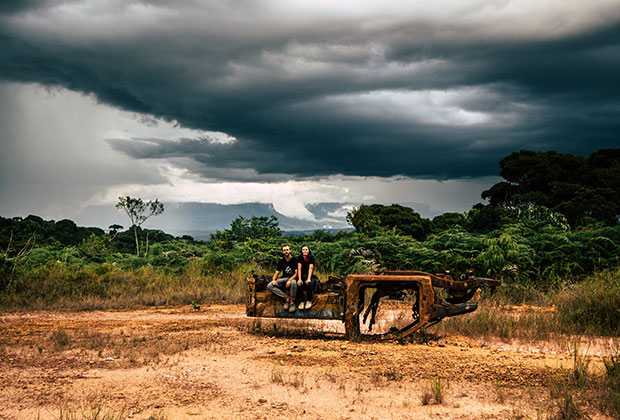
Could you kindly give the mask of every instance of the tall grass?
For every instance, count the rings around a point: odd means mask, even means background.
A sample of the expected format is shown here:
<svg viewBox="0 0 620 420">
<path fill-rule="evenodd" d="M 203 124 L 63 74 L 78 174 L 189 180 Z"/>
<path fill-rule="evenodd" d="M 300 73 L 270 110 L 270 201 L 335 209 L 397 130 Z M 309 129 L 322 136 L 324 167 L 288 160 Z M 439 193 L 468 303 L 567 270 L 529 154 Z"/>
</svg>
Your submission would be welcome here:
<svg viewBox="0 0 620 420">
<path fill-rule="evenodd" d="M 620 269 L 603 271 L 588 277 L 580 283 L 564 285 L 544 293 L 528 286 L 511 284 L 501 286 L 494 295 L 484 294 L 478 310 L 470 314 L 444 320 L 441 326 L 444 330 L 458 332 L 471 336 L 493 336 L 508 340 L 515 338 L 530 340 L 545 339 L 558 334 L 616 336 L 620 335 Z M 513 311 L 510 306 L 517 304 L 530 305 L 523 311 Z"/>
<path fill-rule="evenodd" d="M 233 303 L 243 302 L 245 295 L 245 280 L 256 267 L 250 264 L 241 265 L 231 271 L 222 273 L 205 273 L 200 264 L 189 264 L 181 274 L 149 265 L 142 266 L 135 269 L 102 264 L 91 264 L 83 265 L 57 261 L 30 268 L 26 271 L 19 273 L 14 281 L 12 293 L 0 293 L 0 308 L 5 310 L 66 308 L 73 309 L 100 309 L 129 307 L 139 305 L 156 306 L 163 305 L 190 304 L 194 301 L 216 301 L 223 300 Z"/>
<path fill-rule="evenodd" d="M 517 313 L 500 308 L 486 307 L 483 306 L 473 313 L 469 315 L 451 318 L 443 321 L 440 326 L 444 331 L 453 332 L 458 332 L 464 335 L 471 336 L 479 336 L 496 337 L 508 341 L 514 338 L 519 338 L 528 340 L 547 339 L 552 332 L 555 331 L 553 317 L 546 313 L 529 312 L 525 313 Z"/>
<path fill-rule="evenodd" d="M 568 287 L 557 293 L 553 300 L 558 308 L 557 314 L 558 320 L 564 332 L 580 334 L 587 333 L 614 336 L 620 335 L 620 270 L 616 269 L 612 271 L 605 271 L 591 276 L 579 284 Z"/>
</svg>

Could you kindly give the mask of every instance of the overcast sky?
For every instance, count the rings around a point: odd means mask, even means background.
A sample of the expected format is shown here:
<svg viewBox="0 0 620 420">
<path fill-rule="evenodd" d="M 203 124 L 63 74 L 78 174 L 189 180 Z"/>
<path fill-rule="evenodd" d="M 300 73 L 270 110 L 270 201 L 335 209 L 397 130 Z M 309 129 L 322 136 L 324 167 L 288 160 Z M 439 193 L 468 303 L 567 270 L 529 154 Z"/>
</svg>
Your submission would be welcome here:
<svg viewBox="0 0 620 420">
<path fill-rule="evenodd" d="M 14 1 L 0 2 L 0 216 L 36 214 L 50 218 L 75 217 L 86 205 L 113 205 L 121 194 L 172 202 L 269 203 L 286 216 L 312 219 L 306 205 L 323 202 L 358 203 L 418 203 L 432 213 L 463 211 L 480 200 L 480 193 L 498 180 L 500 158 L 520 149 L 549 150 L 585 155 L 604 147 L 620 147 L 620 1 L 367 1 L 123 1 Z"/>
</svg>

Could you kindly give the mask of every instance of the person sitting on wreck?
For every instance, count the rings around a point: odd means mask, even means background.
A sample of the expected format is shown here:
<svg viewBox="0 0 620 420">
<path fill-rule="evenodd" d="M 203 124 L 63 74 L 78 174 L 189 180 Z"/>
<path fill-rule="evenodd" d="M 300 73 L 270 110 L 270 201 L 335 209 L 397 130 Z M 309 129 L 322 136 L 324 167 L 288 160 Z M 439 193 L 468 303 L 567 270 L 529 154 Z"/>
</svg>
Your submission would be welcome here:
<svg viewBox="0 0 620 420">
<path fill-rule="evenodd" d="M 273 276 L 273 280 L 267 285 L 267 289 L 280 298 L 284 299 L 284 309 L 290 312 L 295 312 L 295 299 L 297 291 L 297 284 L 296 280 L 298 264 L 297 263 L 297 259 L 291 255 L 290 244 L 283 244 L 282 247 L 283 258 L 280 259 L 278 263 L 277 268 Z M 286 295 L 284 291 L 288 288 L 290 288 L 290 296 Z M 283 277 L 279 278 L 281 272 Z"/>
<path fill-rule="evenodd" d="M 297 270 L 298 276 L 297 284 L 300 295 L 301 302 L 299 304 L 298 309 L 302 310 L 311 308 L 312 304 L 314 287 L 315 287 L 317 278 L 313 273 L 315 262 L 314 256 L 308 245 L 303 245 L 301 248 L 301 254 L 298 258 Z M 303 300 L 305 294 L 305 301 Z"/>
</svg>

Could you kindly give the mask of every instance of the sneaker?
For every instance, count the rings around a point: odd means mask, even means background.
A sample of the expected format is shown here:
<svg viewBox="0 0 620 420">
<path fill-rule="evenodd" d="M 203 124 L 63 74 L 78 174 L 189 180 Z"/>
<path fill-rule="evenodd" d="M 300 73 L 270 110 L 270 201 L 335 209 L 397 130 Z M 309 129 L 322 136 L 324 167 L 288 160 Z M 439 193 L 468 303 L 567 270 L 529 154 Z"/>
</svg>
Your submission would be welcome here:
<svg viewBox="0 0 620 420">
<path fill-rule="evenodd" d="M 299 310 L 303 310 L 305 306 L 304 303 L 305 302 L 301 302 L 300 304 L 299 302 L 298 308 Z"/>
<path fill-rule="evenodd" d="M 306 301 L 305 304 L 305 309 L 310 309 L 312 306 L 312 302 L 310 301 Z"/>
<path fill-rule="evenodd" d="M 288 310 L 290 305 L 289 306 L 289 302 L 287 301 L 285 301 L 283 305 L 284 310 Z"/>
<path fill-rule="evenodd" d="M 288 310 L 290 313 L 294 313 L 296 310 L 296 308 L 294 304 L 291 304 Z"/>
</svg>

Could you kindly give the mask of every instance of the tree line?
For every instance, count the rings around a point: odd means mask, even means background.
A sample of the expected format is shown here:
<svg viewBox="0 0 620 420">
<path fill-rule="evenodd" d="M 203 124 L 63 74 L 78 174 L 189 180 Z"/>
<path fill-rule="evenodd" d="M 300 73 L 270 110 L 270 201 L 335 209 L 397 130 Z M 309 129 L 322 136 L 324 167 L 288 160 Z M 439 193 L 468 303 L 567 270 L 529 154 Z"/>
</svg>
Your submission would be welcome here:
<svg viewBox="0 0 620 420">
<path fill-rule="evenodd" d="M 505 179 L 482 194 L 490 198 L 489 204 L 477 204 L 465 213 L 446 213 L 431 219 L 422 218 L 413 208 L 397 205 L 362 204 L 348 213 L 347 220 L 356 230 L 331 233 L 319 230 L 302 236 L 284 236 L 275 217 L 237 217 L 227 229 L 216 232 L 208 243 L 193 240 L 190 236 L 175 237 L 159 230 L 141 228 L 144 219 L 163 212 L 163 206 L 157 200 L 145 203 L 140 199 L 121 197 L 117 206 L 131 205 L 129 212 L 131 226 L 125 230 L 119 225 L 111 225 L 107 232 L 99 228 L 78 226 L 70 220 L 47 221 L 37 216 L 0 218 L 0 290 L 34 293 L 44 289 L 31 283 L 51 278 L 69 279 L 67 289 L 79 288 L 81 283 L 101 286 L 112 275 L 119 279 L 146 268 L 181 281 L 190 274 L 203 276 L 235 272 L 239 266 L 256 271 L 271 271 L 278 258 L 281 243 L 290 242 L 294 249 L 305 243 L 311 246 L 317 258 L 319 274 L 341 274 L 382 269 L 414 269 L 434 272 L 448 269 L 458 271 L 474 268 L 478 273 L 542 287 L 577 281 L 597 271 L 620 266 L 620 229 L 617 206 L 620 200 L 611 200 L 620 191 L 616 174 L 620 166 L 615 149 L 599 151 L 586 158 L 549 152 L 522 151 L 506 157 L 500 164 Z M 582 205 L 566 210 L 567 204 L 559 199 L 568 190 L 579 192 L 571 200 L 578 200 Z M 611 202 L 597 200 L 604 190 Z M 567 166 L 578 175 L 570 176 L 566 171 Z"/>
</svg>

